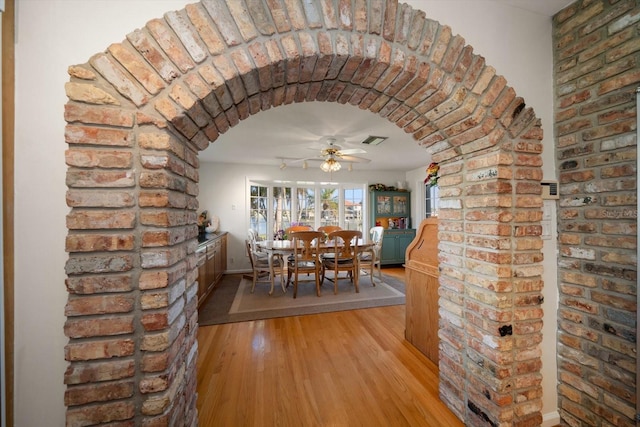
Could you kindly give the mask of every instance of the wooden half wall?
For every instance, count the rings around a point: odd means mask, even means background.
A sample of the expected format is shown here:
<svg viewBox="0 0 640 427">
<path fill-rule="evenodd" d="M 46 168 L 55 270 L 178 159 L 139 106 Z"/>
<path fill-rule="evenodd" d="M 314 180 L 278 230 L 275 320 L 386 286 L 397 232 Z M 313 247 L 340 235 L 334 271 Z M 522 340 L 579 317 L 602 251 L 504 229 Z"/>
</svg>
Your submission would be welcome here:
<svg viewBox="0 0 640 427">
<path fill-rule="evenodd" d="M 419 227 L 415 238 L 407 249 L 405 269 L 406 279 L 406 323 L 405 338 L 437 365 L 439 361 L 439 342 L 438 333 L 439 325 L 438 302 L 439 275 L 438 266 L 438 218 L 427 218 L 422 221 Z"/>
</svg>

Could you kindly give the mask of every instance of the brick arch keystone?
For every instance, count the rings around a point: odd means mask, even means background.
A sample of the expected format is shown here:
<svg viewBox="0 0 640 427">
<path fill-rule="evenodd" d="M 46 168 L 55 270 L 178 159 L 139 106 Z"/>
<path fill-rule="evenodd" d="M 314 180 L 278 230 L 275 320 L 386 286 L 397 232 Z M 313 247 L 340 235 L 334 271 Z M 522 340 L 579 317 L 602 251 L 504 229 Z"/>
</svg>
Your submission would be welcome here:
<svg viewBox="0 0 640 427">
<path fill-rule="evenodd" d="M 404 129 L 441 164 L 440 261 L 440 397 L 468 425 L 537 425 L 541 423 L 541 376 L 540 369 L 542 258 L 540 190 L 542 137 L 540 122 L 505 80 L 448 27 L 427 18 L 424 12 L 390 0 L 358 0 L 291 2 L 228 2 L 205 0 L 147 23 L 84 64 L 69 67 L 70 81 L 66 84 L 67 204 L 72 208 L 67 218 L 67 302 L 65 397 L 68 424 L 106 423 L 129 420 L 139 425 L 196 425 L 197 277 L 195 253 L 197 241 L 198 152 L 242 120 L 267 109 L 296 102 L 317 101 L 337 102 L 368 110 Z"/>
</svg>

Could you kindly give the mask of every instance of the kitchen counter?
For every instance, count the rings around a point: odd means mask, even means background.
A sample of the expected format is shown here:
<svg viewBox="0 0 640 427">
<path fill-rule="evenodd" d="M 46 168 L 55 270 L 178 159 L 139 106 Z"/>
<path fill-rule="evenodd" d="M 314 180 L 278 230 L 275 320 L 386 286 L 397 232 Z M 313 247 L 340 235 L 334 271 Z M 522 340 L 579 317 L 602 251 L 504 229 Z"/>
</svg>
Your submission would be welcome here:
<svg viewBox="0 0 640 427">
<path fill-rule="evenodd" d="M 227 234 L 227 232 L 220 231 L 213 233 L 199 234 L 198 237 L 199 248 L 206 246 L 207 244 L 208 243 L 221 237 Z"/>
</svg>

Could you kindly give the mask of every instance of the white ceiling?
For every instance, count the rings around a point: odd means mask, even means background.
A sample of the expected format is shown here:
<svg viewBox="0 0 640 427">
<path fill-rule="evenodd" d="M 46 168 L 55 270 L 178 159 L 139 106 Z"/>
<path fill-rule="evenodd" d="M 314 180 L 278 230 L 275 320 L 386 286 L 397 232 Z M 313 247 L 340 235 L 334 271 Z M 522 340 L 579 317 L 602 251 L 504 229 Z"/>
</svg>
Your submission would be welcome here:
<svg viewBox="0 0 640 427">
<path fill-rule="evenodd" d="M 316 156 L 320 154 L 320 148 L 326 141 L 326 137 L 334 136 L 338 137 L 338 145 L 345 149 L 356 148 L 364 148 L 367 153 L 355 155 L 370 159 L 371 163 L 354 163 L 353 168 L 359 170 L 397 170 L 406 171 L 422 167 L 430 163 L 431 159 L 425 149 L 421 147 L 407 134 L 395 125 L 375 114 L 350 105 L 320 102 L 306 102 L 277 107 L 252 116 L 237 125 L 221 136 L 199 156 L 201 161 L 279 166 L 283 160 L 290 167 L 302 167 L 303 162 L 291 160 Z M 550 17 L 574 1 L 571 0 L 488 0 L 546 15 Z M 389 137 L 379 146 L 364 146 L 359 143 L 370 135 Z M 309 168 L 320 164 L 309 162 Z"/>
<path fill-rule="evenodd" d="M 290 167 L 303 167 L 303 162 L 294 160 L 319 156 L 321 148 L 326 145 L 326 137 L 336 137 L 338 145 L 344 149 L 363 148 L 367 153 L 353 155 L 359 157 L 370 159 L 371 163 L 353 163 L 353 168 L 359 170 L 398 170 L 405 171 L 424 166 L 430 162 L 430 157 L 426 150 L 418 145 L 409 134 L 377 115 L 350 105 L 344 105 L 332 102 L 306 102 L 286 105 L 261 112 L 240 123 L 219 138 L 206 150 L 200 154 L 200 161 L 207 161 L 267 165 L 279 166 L 283 160 Z M 362 145 L 361 142 L 370 135 L 389 137 L 382 144 L 375 146 Z M 309 160 L 309 167 L 319 166 L 319 162 Z"/>
<path fill-rule="evenodd" d="M 551 17 L 567 6 L 575 2 L 577 0 L 494 0 L 500 3 L 507 4 L 511 6 L 530 11 L 550 17 Z"/>
</svg>

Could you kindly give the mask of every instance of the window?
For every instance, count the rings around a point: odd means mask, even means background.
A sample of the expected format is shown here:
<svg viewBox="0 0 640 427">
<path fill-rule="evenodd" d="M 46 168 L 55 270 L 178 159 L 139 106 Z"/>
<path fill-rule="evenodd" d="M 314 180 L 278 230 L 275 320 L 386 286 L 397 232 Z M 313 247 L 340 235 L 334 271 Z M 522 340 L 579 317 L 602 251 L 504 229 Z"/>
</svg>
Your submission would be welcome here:
<svg viewBox="0 0 640 427">
<path fill-rule="evenodd" d="M 272 197 L 274 218 L 274 225 L 272 229 L 272 234 L 274 235 L 280 231 L 278 230 L 285 230 L 291 226 L 292 220 L 292 190 L 290 187 L 280 186 L 274 186 L 272 189 L 273 199 Z"/>
<path fill-rule="evenodd" d="M 321 211 L 320 222 L 320 226 L 339 225 L 339 194 L 336 188 L 323 188 L 320 193 Z"/>
<path fill-rule="evenodd" d="M 363 230 L 363 197 L 364 193 L 362 188 L 345 188 L 343 197 L 344 201 L 344 224 L 342 227 L 349 230 Z"/>
<path fill-rule="evenodd" d="M 295 225 L 308 225 L 315 228 L 315 188 L 311 187 L 296 188 L 297 214 L 297 220 Z"/>
<path fill-rule="evenodd" d="M 362 231 L 364 226 L 363 219 L 363 202 L 366 184 L 343 184 L 297 183 L 249 182 L 250 201 L 249 206 L 250 228 L 255 229 L 260 239 L 272 239 L 282 235 L 287 228 L 293 225 L 308 225 L 316 229 L 321 226 L 328 225 L 337 225 L 345 229 Z"/>
<path fill-rule="evenodd" d="M 426 218 L 438 216 L 439 200 L 439 189 L 437 186 L 433 186 L 425 185 L 425 216 Z"/>
<path fill-rule="evenodd" d="M 267 237 L 268 213 L 268 188 L 264 186 L 251 186 L 250 193 L 249 213 L 250 223 L 250 228 L 256 231 L 259 237 L 263 239 Z"/>
</svg>

